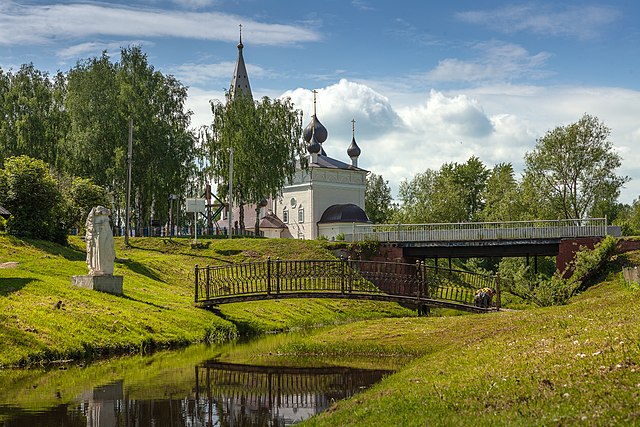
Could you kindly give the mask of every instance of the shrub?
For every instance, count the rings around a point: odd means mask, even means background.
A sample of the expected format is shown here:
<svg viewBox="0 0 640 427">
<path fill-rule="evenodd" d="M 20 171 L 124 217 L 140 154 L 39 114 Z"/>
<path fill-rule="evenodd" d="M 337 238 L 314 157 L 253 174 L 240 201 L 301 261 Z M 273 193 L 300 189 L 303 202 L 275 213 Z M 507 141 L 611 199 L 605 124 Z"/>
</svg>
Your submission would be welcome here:
<svg viewBox="0 0 640 427">
<path fill-rule="evenodd" d="M 0 204 L 12 213 L 6 225 L 7 232 L 13 235 L 52 241 L 65 244 L 66 240 L 65 212 L 66 208 L 56 180 L 50 175 L 48 166 L 45 162 L 25 156 L 18 156 L 5 159 L 4 169 L 0 170 Z"/>
</svg>

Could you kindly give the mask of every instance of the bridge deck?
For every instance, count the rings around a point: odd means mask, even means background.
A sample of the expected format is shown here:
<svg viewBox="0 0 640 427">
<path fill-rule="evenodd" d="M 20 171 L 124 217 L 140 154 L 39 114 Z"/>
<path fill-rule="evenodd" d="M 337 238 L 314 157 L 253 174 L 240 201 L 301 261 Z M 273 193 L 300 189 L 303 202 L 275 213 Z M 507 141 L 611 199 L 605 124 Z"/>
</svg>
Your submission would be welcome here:
<svg viewBox="0 0 640 427">
<path fill-rule="evenodd" d="M 586 219 L 521 221 L 439 224 L 354 224 L 352 233 L 345 235 L 346 241 L 373 241 L 407 243 L 412 242 L 468 242 L 491 241 L 506 241 L 559 240 L 565 238 L 592 237 L 603 237 L 607 235 L 607 218 L 590 218 Z"/>
<path fill-rule="evenodd" d="M 195 267 L 195 302 L 204 307 L 213 307 L 228 303 L 288 298 L 320 298 L 359 299 L 397 302 L 418 307 L 443 307 L 476 312 L 483 312 L 498 309 L 500 305 L 499 284 L 496 277 L 477 274 L 464 271 L 426 266 L 422 263 L 412 264 L 346 260 L 267 261 L 266 262 L 250 263 L 219 267 Z M 483 301 L 476 298 L 478 289 L 489 288 L 496 293 L 495 298 Z"/>
</svg>

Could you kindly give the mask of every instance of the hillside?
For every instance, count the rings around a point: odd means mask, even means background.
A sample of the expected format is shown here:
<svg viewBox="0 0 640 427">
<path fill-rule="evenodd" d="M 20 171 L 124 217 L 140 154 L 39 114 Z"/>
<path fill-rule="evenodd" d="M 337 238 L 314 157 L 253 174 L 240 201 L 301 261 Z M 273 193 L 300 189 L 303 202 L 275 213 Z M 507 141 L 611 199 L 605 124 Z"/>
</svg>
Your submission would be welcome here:
<svg viewBox="0 0 640 427">
<path fill-rule="evenodd" d="M 196 342 L 222 342 L 246 334 L 321 324 L 333 324 L 358 319 L 414 314 L 394 304 L 355 301 L 297 300 L 265 302 L 224 306 L 219 316 L 193 306 L 193 268 L 195 264 L 211 265 L 279 257 L 283 259 L 304 259 L 333 257 L 321 242 L 293 240 L 233 239 L 203 241 L 203 248 L 191 248 L 189 240 L 131 238 L 131 249 L 124 248 L 122 239 L 116 239 L 116 262 L 114 274 L 124 275 L 124 297 L 71 287 L 71 276 L 87 274 L 84 242 L 78 237 L 71 237 L 69 247 L 38 241 L 27 241 L 0 234 L 0 343 L 0 367 L 46 361 L 99 357 L 113 354 L 145 351 L 156 348 L 180 346 Z"/>
</svg>

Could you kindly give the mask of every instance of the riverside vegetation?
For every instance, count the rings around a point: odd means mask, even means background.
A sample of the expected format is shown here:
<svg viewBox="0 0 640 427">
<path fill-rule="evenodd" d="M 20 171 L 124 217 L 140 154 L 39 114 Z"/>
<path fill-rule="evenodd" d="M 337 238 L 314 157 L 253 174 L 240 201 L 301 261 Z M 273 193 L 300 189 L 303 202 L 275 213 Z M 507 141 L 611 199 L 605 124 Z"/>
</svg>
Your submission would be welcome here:
<svg viewBox="0 0 640 427">
<path fill-rule="evenodd" d="M 0 236 L 0 263 L 16 262 L 12 268 L 0 269 L 0 341 L 0 361 L 4 366 L 64 358 L 75 358 L 185 344 L 189 342 L 227 340 L 242 334 L 326 324 L 334 326 L 260 350 L 261 354 L 246 356 L 275 364 L 279 358 L 338 358 L 347 361 L 354 355 L 369 355 L 401 362 L 403 368 L 369 390 L 333 406 L 329 411 L 307 421 L 308 425 L 484 425 L 639 425 L 640 417 L 640 291 L 621 280 L 620 266 L 640 264 L 640 255 L 633 253 L 615 256 L 599 274 L 591 275 L 591 286 L 561 306 L 504 311 L 489 314 L 448 317 L 418 317 L 396 305 L 353 301 L 313 300 L 245 303 L 223 306 L 220 316 L 192 307 L 192 265 L 242 261 L 271 255 L 283 258 L 312 258 L 332 256 L 321 242 L 240 240 L 206 241 L 202 249 L 192 249 L 185 240 L 132 239 L 133 248 L 125 251 L 118 240 L 116 274 L 125 274 L 125 298 L 70 287 L 70 275 L 85 273 L 83 242 L 72 238 L 70 248 Z"/>
</svg>

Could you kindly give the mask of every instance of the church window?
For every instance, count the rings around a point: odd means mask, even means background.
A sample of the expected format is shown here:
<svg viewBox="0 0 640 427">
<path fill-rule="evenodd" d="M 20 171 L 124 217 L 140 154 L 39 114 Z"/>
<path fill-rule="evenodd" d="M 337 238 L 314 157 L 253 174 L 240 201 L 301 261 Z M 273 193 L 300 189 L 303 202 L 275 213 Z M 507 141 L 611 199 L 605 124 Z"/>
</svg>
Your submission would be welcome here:
<svg viewBox="0 0 640 427">
<path fill-rule="evenodd" d="M 283 222 L 285 223 L 289 223 L 289 213 L 286 207 L 285 207 L 283 211 Z"/>
<path fill-rule="evenodd" d="M 298 221 L 299 223 L 303 223 L 304 221 L 304 209 L 301 205 L 298 210 Z"/>
</svg>

